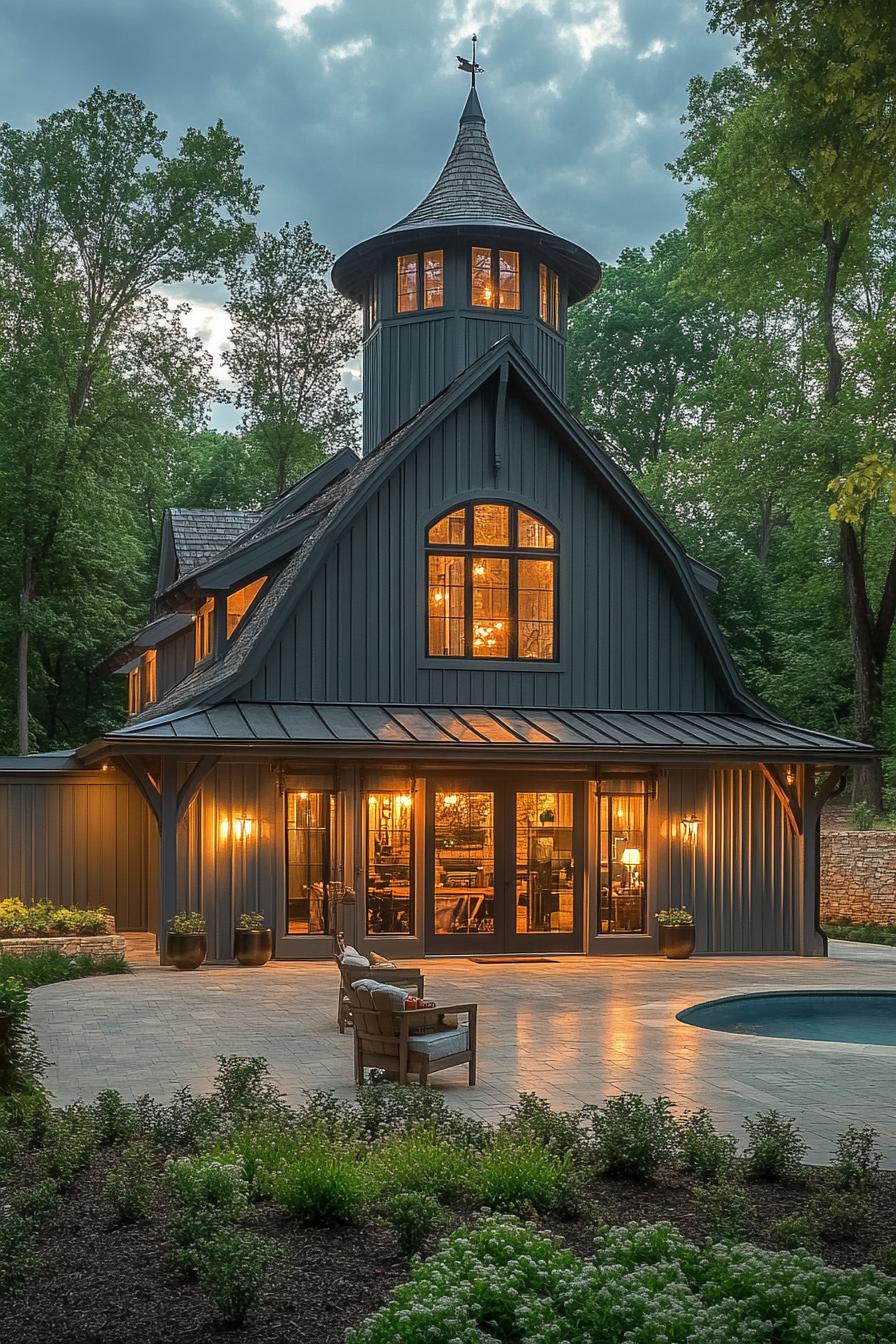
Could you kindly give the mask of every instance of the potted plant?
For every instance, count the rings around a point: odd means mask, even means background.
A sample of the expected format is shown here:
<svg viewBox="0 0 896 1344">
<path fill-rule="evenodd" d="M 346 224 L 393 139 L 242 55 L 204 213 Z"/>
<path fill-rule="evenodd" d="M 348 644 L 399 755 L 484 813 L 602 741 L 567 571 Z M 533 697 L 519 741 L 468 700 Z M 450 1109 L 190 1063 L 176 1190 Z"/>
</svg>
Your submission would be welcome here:
<svg viewBox="0 0 896 1344">
<path fill-rule="evenodd" d="M 670 959 L 687 959 L 692 955 L 695 945 L 695 926 L 693 913 L 683 907 L 675 907 L 659 911 L 656 916 L 659 928 L 659 951 Z"/>
<path fill-rule="evenodd" d="M 176 913 L 169 922 L 166 950 L 168 960 L 179 970 L 195 970 L 205 961 L 207 953 L 206 923 L 204 917 L 197 912 L 187 912 Z"/>
<path fill-rule="evenodd" d="M 243 913 L 240 917 L 239 924 L 234 933 L 234 956 L 239 964 L 245 966 L 262 966 L 270 960 L 273 950 L 273 937 L 271 928 L 267 927 L 264 915 L 259 911 Z"/>
</svg>

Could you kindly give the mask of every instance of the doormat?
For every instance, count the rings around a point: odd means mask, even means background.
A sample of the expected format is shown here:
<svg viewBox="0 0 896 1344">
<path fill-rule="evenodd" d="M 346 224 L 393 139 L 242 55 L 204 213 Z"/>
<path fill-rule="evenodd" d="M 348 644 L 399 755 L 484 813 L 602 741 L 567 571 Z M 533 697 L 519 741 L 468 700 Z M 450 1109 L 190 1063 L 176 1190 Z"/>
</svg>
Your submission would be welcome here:
<svg viewBox="0 0 896 1344">
<path fill-rule="evenodd" d="M 527 963 L 553 963 L 556 959 L 547 956 L 527 955 L 492 955 L 472 956 L 467 959 L 476 964 L 503 964 L 508 963 L 512 964 Z"/>
</svg>

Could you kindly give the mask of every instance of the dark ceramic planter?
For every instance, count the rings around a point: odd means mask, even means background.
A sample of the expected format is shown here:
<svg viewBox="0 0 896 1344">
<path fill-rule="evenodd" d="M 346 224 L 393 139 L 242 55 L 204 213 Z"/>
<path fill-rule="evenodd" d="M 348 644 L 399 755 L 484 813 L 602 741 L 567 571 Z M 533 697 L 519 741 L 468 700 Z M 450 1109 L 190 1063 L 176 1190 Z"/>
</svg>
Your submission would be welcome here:
<svg viewBox="0 0 896 1344">
<path fill-rule="evenodd" d="M 195 970 L 205 961 L 207 954 L 207 935 L 203 933 L 182 933 L 168 932 L 167 937 L 167 958 L 179 970 Z"/>
<path fill-rule="evenodd" d="M 252 967 L 262 966 L 270 960 L 273 952 L 273 937 L 271 929 L 259 930 L 236 929 L 234 933 L 234 957 L 240 965 Z"/>
<path fill-rule="evenodd" d="M 695 947 L 695 925 L 659 925 L 659 952 L 670 959 L 688 959 L 692 954 Z"/>
</svg>

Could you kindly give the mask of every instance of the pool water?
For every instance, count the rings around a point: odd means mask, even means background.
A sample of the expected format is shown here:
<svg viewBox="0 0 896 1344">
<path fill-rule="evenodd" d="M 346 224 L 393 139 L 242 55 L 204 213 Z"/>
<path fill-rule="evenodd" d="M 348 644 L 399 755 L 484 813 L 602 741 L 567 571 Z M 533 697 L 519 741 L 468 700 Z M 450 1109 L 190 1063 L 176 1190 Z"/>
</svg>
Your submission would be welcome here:
<svg viewBox="0 0 896 1344">
<path fill-rule="evenodd" d="M 744 995 L 697 1004 L 677 1014 L 679 1020 L 694 1026 L 732 1033 L 796 1039 L 896 1046 L 896 991 L 842 991 L 776 992 Z"/>
</svg>

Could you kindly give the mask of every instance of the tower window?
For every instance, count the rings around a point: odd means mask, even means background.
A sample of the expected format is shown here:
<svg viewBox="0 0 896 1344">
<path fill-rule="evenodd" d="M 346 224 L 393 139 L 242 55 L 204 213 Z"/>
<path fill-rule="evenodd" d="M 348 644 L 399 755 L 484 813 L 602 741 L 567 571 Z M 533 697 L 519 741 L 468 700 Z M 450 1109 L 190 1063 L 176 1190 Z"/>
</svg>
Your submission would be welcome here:
<svg viewBox="0 0 896 1344">
<path fill-rule="evenodd" d="M 520 270 L 519 253 L 511 250 L 474 246 L 471 251 L 471 305 L 518 311 L 520 307 Z"/>
<path fill-rule="evenodd" d="M 560 326 L 560 306 L 559 279 L 558 275 L 542 263 L 539 263 L 539 314 L 542 321 L 558 330 Z"/>
<path fill-rule="evenodd" d="M 397 313 L 416 312 L 422 307 L 428 309 L 441 308 L 444 303 L 444 255 L 442 250 L 400 255 L 397 260 Z"/>
<path fill-rule="evenodd" d="M 365 328 L 368 333 L 373 329 L 376 324 L 378 316 L 377 307 L 377 290 L 375 279 L 370 285 L 367 292 L 367 297 L 365 305 Z"/>
<path fill-rule="evenodd" d="M 496 503 L 471 503 L 453 511 L 434 522 L 427 531 L 427 652 L 430 657 L 475 658 L 552 661 L 555 657 L 556 534 L 541 518 L 515 505 Z"/>
</svg>

